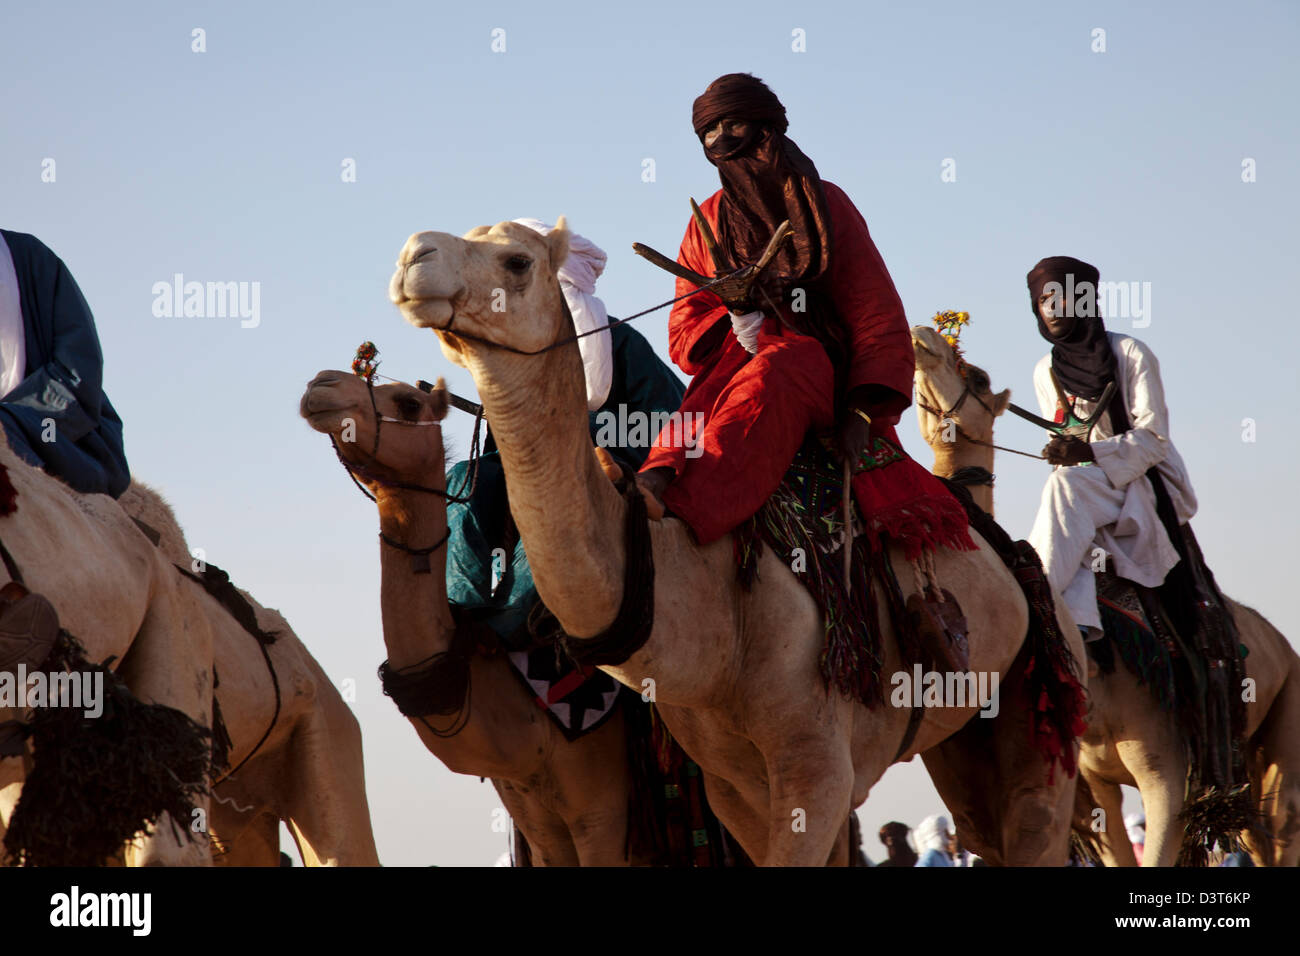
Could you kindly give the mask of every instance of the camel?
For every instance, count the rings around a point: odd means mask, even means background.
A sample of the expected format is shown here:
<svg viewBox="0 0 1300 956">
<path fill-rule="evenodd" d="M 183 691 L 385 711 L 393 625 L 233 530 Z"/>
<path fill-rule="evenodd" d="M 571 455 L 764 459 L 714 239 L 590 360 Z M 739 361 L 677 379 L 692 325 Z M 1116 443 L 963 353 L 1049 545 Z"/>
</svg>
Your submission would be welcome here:
<svg viewBox="0 0 1300 956">
<path fill-rule="evenodd" d="M 623 714 L 620 708 L 599 726 L 571 743 L 519 683 L 504 655 L 475 653 L 470 657 L 467 693 L 456 717 L 409 717 L 424 746 L 454 772 L 491 779 L 505 807 L 527 841 L 534 866 L 613 866 L 650 862 L 633 850 L 631 861 L 625 858 L 630 780 Z M 365 381 L 352 373 L 326 370 L 309 382 L 299 410 L 312 428 L 334 438 L 335 446 L 376 498 L 382 535 L 415 548 L 443 540 L 447 527 L 445 498 L 408 486 L 424 481 L 441 490 L 445 468 L 441 421 L 447 412 L 448 396 L 441 382 L 430 393 L 399 382 L 373 388 L 374 407 Z M 441 546 L 429 555 L 428 572 L 416 573 L 407 554 L 380 542 L 383 635 L 390 667 L 399 671 L 449 651 L 456 629 L 446 596 L 446 551 Z M 376 410 L 389 424 L 379 426 L 382 439 L 375 448 Z M 399 427 L 402 422 L 430 427 Z"/>
<path fill-rule="evenodd" d="M 1089 687 L 1091 702 L 1090 728 L 1082 739 L 1080 770 L 1099 807 L 1105 811 L 1105 829 L 1100 833 L 1103 862 L 1108 866 L 1138 865 L 1122 821 L 1120 784 L 1134 786 L 1140 791 L 1147 820 L 1143 866 L 1173 866 L 1183 841 L 1178 816 L 1184 807 L 1189 764 L 1171 713 L 1161 710 L 1152 694 L 1122 663 L 1109 675 L 1100 674 L 1090 660 Z M 1295 866 L 1300 859 L 1300 663 L 1300 659 L 1282 634 L 1256 611 L 1227 598 L 1248 655 L 1245 662 L 1247 676 L 1255 683 L 1256 698 L 1247 707 L 1247 760 L 1253 792 L 1262 796 L 1260 811 L 1273 833 L 1268 840 L 1251 831 L 1242 835 L 1258 865 Z M 966 467 L 992 473 L 994 423 L 1010 403 L 1010 390 L 993 394 L 987 373 L 967 363 L 964 379 L 951 346 L 932 328 L 913 327 L 920 429 L 935 453 L 934 474 L 949 476 Z M 990 483 L 968 487 L 979 506 L 993 514 L 993 491 Z M 963 402 L 942 421 L 933 411 L 953 410 L 968 387 L 977 401 Z"/>
<path fill-rule="evenodd" d="M 826 689 L 817 664 L 824 634 L 821 613 L 793 573 L 768 548 L 758 563 L 759 584 L 749 593 L 739 586 L 731 541 L 698 547 L 682 522 L 671 517 L 648 525 L 654 570 L 653 625 L 644 644 L 621 663 L 602 665 L 617 681 L 653 696 L 668 728 L 702 769 L 711 806 L 751 859 L 767 865 L 843 865 L 849 854 L 843 821 L 890 765 L 910 719 L 910 708 L 869 707 Z M 462 237 L 428 231 L 411 236 L 401 251 L 389 295 L 409 323 L 436 331 L 445 357 L 472 374 L 503 459 L 513 518 L 530 558 L 537 590 L 573 643 L 599 636 L 620 613 L 628 555 L 623 535 L 628 504 L 604 475 L 587 433 L 581 363 L 554 273 L 567 254 L 568 233 L 563 219 L 546 238 L 512 222 L 476 228 Z M 994 723 L 1019 717 L 1004 692 L 1001 718 L 973 721 L 975 707 L 927 708 L 904 759 L 923 752 L 945 802 L 954 810 L 962 842 L 994 864 L 1064 864 L 1074 781 L 1060 774 L 1052 785 L 1026 734 L 1008 730 L 991 736 L 997 760 L 982 767 L 975 786 L 941 745 L 973 722 L 984 737 Z M 1009 674 L 1024 642 L 1028 611 L 1021 590 L 993 550 L 981 541 L 976 551 L 937 553 L 936 578 L 959 598 L 969 625 L 972 671 Z M 903 669 L 900 653 L 885 621 L 883 676 Z M 899 574 L 905 596 L 918 590 L 912 575 Z M 900 552 L 892 554 L 896 566 L 907 567 Z M 1083 649 L 1070 644 L 1077 661 Z"/>
<path fill-rule="evenodd" d="M 79 493 L 22 460 L 0 438 L 0 462 L 16 492 L 16 512 L 0 518 L 0 536 L 29 589 L 44 595 L 55 608 L 61 625 L 81 641 L 91 662 L 114 658 L 115 670 L 138 699 L 175 708 L 201 727 L 209 727 L 212 695 L 212 636 L 195 594 L 110 496 Z M 207 841 L 175 835 L 177 827 L 189 831 L 191 820 L 177 820 L 173 828 L 166 814 L 136 842 L 135 857 L 141 864 L 204 865 L 211 861 Z M 7 827 L 28 769 L 27 757 L 0 758 L 0 830 Z M 201 794 L 194 799 L 195 811 L 208 815 L 208 799 Z M 23 717 L 22 711 L 0 709 L 0 720 Z M 6 571 L 5 582 L 15 577 Z"/>
<path fill-rule="evenodd" d="M 210 858 L 219 865 L 279 865 L 279 824 L 282 818 L 288 823 L 307 865 L 378 865 L 365 795 L 359 726 L 338 692 L 278 612 L 263 607 L 244 594 L 255 610 L 259 627 L 277 636 L 269 650 L 283 694 L 279 716 L 275 716 L 275 695 L 268 669 L 256 642 L 214 598 L 196 584 L 181 577 L 173 568 L 161 577 L 175 581 L 192 615 L 203 622 L 197 629 L 208 636 L 220 682 L 217 696 L 232 744 L 229 754 L 231 767 L 245 766 L 216 783 L 207 813 L 208 833 L 215 851 Z M 172 511 L 156 491 L 135 480 L 117 502 L 126 517 L 142 520 L 161 535 L 156 550 L 165 563 L 191 564 L 191 554 Z M 21 794 L 23 762 L 15 759 L 3 763 L 3 794 L 0 798 L 0 837 Z M 117 861 L 142 865 L 152 862 L 197 863 L 187 857 L 158 858 L 147 851 L 149 842 L 138 839 L 124 848 Z M 136 550 L 154 547 L 133 523 L 127 520 L 122 534 Z M 92 659 L 99 659 L 100 649 L 86 642 Z M 265 741 L 255 748 L 275 717 L 274 726 Z M 109 514 L 112 499 L 104 498 L 103 510 Z M 210 698 L 203 713 L 211 714 Z"/>
<path fill-rule="evenodd" d="M 254 609 L 258 627 L 276 637 L 266 650 L 275 670 L 281 701 L 276 714 L 276 690 L 256 638 L 197 583 L 185 581 L 196 595 L 210 624 L 218 686 L 215 694 L 231 741 L 228 767 L 214 785 L 209 831 L 213 844 L 213 863 L 224 866 L 279 866 L 281 820 L 287 824 L 306 866 L 377 866 L 378 862 L 366 794 L 360 726 L 339 691 L 282 616 L 239 591 Z M 160 533 L 159 547 L 168 561 L 192 568 L 191 551 L 171 508 L 156 490 L 135 479 L 118 502 L 126 512 Z"/>
</svg>

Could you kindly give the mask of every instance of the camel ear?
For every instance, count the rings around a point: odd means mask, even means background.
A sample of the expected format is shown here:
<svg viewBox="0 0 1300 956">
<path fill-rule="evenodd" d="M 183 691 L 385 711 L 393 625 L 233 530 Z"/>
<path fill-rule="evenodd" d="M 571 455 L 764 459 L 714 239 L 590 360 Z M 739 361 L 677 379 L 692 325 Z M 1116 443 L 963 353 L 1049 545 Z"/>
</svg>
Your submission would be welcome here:
<svg viewBox="0 0 1300 956">
<path fill-rule="evenodd" d="M 993 397 L 993 412 L 995 417 L 1002 415 L 1006 410 L 1010 403 L 1011 395 L 1011 391 L 1008 387 Z"/>
<path fill-rule="evenodd" d="M 439 377 L 433 387 L 427 392 L 428 397 L 427 402 L 434 415 L 435 420 L 443 420 L 447 413 L 449 405 L 448 393 L 444 378 Z"/>
<path fill-rule="evenodd" d="M 547 242 L 551 267 L 553 271 L 558 271 L 568 256 L 570 235 L 567 225 L 566 217 L 560 216 L 553 230 L 545 237 Z"/>
</svg>

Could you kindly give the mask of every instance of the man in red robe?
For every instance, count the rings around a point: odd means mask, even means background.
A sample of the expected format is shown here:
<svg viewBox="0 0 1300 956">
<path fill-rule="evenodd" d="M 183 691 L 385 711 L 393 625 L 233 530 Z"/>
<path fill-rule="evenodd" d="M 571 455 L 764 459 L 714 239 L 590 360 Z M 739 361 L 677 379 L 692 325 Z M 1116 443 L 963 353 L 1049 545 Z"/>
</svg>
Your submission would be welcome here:
<svg viewBox="0 0 1300 956">
<path fill-rule="evenodd" d="M 903 306 L 864 220 L 842 189 L 819 178 L 815 166 L 785 134 L 788 125 L 781 101 L 759 80 L 749 74 L 731 74 L 718 78 L 694 104 L 693 125 L 708 158 L 719 170 L 722 188 L 701 205 L 702 211 L 732 269 L 755 262 L 779 223 L 789 219 L 794 232 L 747 296 L 737 299 L 728 284 L 676 302 L 669 318 L 670 353 L 674 363 L 693 378 L 682 402 L 682 426 L 671 425 L 660 434 L 638 477 L 653 515 L 662 516 L 664 506 L 688 524 L 702 545 L 716 540 L 752 516 L 776 490 L 810 429 L 834 432 L 836 449 L 855 465 L 854 494 L 872 532 L 886 530 L 903 540 L 910 554 L 941 543 L 970 548 L 962 506 L 899 449 L 893 427 L 911 400 L 914 354 Z M 702 275 L 718 274 L 697 223 L 690 221 L 677 262 Z M 686 295 L 696 287 L 678 278 L 677 295 Z"/>
</svg>

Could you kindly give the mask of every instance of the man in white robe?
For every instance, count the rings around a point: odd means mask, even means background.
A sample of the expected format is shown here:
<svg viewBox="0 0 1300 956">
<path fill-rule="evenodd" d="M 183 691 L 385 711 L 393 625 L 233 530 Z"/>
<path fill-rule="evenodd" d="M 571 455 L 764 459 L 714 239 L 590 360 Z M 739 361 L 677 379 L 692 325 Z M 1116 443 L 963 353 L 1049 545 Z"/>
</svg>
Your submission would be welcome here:
<svg viewBox="0 0 1300 956">
<path fill-rule="evenodd" d="M 1153 466 L 1163 480 L 1179 524 L 1185 524 L 1196 512 L 1197 502 L 1185 464 L 1170 439 L 1169 419 L 1158 363 L 1150 348 L 1134 337 L 1105 331 L 1096 307 L 1097 269 L 1077 260 L 1055 256 L 1040 263 L 1030 275 L 1030 289 L 1043 337 L 1053 343 L 1053 351 L 1039 362 L 1034 373 L 1035 390 L 1043 417 L 1062 422 L 1064 413 L 1049 374 L 1054 367 L 1077 418 L 1087 419 L 1094 411 L 1107 380 L 1116 382 L 1115 409 L 1101 415 L 1088 441 L 1054 438 L 1042 452 L 1055 467 L 1045 486 L 1029 541 L 1039 553 L 1051 584 L 1061 592 L 1078 625 L 1094 640 L 1102 630 L 1096 599 L 1095 572 L 1103 568 L 1146 587 L 1157 588 L 1180 559 L 1157 513 L 1155 493 L 1146 473 Z M 1113 418 L 1126 417 L 1130 429 L 1117 435 Z"/>
</svg>

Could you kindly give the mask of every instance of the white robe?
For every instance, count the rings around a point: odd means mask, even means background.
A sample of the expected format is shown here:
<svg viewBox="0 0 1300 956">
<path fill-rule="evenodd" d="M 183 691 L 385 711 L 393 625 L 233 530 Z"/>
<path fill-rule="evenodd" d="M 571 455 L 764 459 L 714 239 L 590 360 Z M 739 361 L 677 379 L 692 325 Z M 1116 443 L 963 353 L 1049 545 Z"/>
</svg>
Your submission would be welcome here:
<svg viewBox="0 0 1300 956">
<path fill-rule="evenodd" d="M 1185 464 L 1169 438 L 1169 421 L 1157 359 L 1144 342 L 1111 331 L 1106 334 L 1116 358 L 1118 393 L 1113 400 L 1124 402 L 1132 428 L 1116 437 L 1105 414 L 1096 425 L 1090 440 L 1096 463 L 1055 468 L 1044 489 L 1038 514 L 1028 539 L 1040 555 L 1050 582 L 1061 592 L 1078 625 L 1100 629 L 1094 573 L 1098 547 L 1104 552 L 1107 568 L 1122 577 L 1151 588 L 1159 585 L 1179 559 L 1157 514 L 1154 491 L 1144 472 L 1154 465 L 1163 479 L 1180 523 L 1186 523 L 1196 512 L 1197 504 Z M 1050 352 L 1035 367 L 1034 382 L 1042 417 L 1055 419 L 1059 404 L 1049 376 Z M 1075 415 L 1087 419 L 1096 404 L 1083 398 L 1075 400 Z"/>
<path fill-rule="evenodd" d="M 20 290 L 11 253 L 4 238 L 0 235 L 0 400 L 25 380 L 26 373 L 25 326 L 21 309 Z"/>
</svg>

